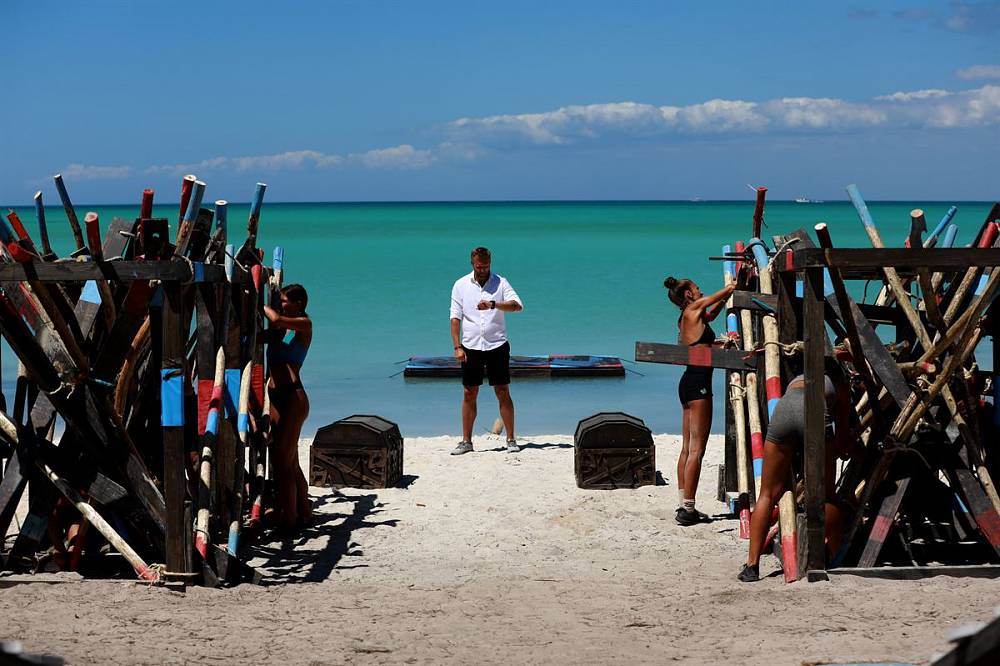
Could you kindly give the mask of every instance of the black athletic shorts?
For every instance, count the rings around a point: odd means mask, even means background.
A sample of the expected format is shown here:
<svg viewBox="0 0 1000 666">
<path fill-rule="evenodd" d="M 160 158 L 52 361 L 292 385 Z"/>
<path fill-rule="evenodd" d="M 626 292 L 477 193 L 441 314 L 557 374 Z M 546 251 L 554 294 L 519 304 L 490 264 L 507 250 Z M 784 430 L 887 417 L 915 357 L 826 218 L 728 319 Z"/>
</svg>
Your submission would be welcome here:
<svg viewBox="0 0 1000 666">
<path fill-rule="evenodd" d="M 683 404 L 696 400 L 710 398 L 712 397 L 712 368 L 696 367 L 688 367 L 683 374 L 680 380 L 678 388 L 679 401 Z"/>
<path fill-rule="evenodd" d="M 462 382 L 464 386 L 481 386 L 485 375 L 488 379 L 489 385 L 494 386 L 508 385 L 510 381 L 510 372 L 509 368 L 510 348 L 509 342 L 505 342 L 502 346 L 491 350 L 482 351 L 465 348 L 466 360 L 462 365 Z"/>
</svg>

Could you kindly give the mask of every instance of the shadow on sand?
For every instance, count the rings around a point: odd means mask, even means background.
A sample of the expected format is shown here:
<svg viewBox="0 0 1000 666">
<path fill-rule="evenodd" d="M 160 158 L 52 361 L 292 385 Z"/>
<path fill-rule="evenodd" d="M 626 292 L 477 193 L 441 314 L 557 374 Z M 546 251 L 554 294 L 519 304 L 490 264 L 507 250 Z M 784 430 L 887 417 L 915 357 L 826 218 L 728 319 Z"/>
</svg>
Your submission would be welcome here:
<svg viewBox="0 0 1000 666">
<path fill-rule="evenodd" d="M 327 580 L 335 569 L 366 568 L 368 564 L 341 564 L 342 558 L 363 556 L 358 543 L 351 538 L 357 530 L 383 526 L 394 527 L 399 523 L 395 519 L 380 521 L 370 519 L 382 511 L 383 505 L 374 494 L 348 496 L 334 490 L 313 502 L 314 520 L 312 525 L 303 529 L 292 538 L 268 541 L 266 537 L 250 549 L 250 556 L 258 561 L 254 565 L 266 572 L 266 582 L 270 584 L 311 583 Z M 330 505 L 352 505 L 351 513 L 342 513 L 330 509 Z M 322 548 L 316 549 L 305 547 L 309 542 L 325 538 L 326 542 Z M 411 475 L 407 480 L 407 486 L 417 478 Z"/>
</svg>

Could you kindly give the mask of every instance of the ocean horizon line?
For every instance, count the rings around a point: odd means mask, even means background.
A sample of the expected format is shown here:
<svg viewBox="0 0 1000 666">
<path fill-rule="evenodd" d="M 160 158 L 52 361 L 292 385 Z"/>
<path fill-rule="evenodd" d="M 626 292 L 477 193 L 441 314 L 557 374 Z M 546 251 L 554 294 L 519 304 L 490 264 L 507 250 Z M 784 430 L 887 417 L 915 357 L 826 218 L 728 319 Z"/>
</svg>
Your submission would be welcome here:
<svg viewBox="0 0 1000 666">
<path fill-rule="evenodd" d="M 583 205 L 608 204 L 753 204 L 755 199 L 698 199 L 467 199 L 390 200 L 278 201 L 265 201 L 263 205 L 340 206 L 370 206 L 391 205 L 395 206 L 504 204 L 509 205 L 579 204 Z M 889 204 L 905 204 L 909 202 L 936 204 L 993 204 L 993 199 L 978 199 L 960 200 L 920 198 L 903 199 L 866 199 L 866 203 Z M 782 203 L 797 204 L 802 206 L 851 203 L 849 199 L 820 199 L 800 202 L 795 199 L 775 199 L 767 199 L 767 204 Z M 111 207 L 138 206 L 139 202 L 94 202 L 74 203 L 74 208 L 89 207 Z M 34 208 L 34 203 L 16 204 L 3 203 L 0 207 L 9 208 Z M 154 206 L 179 205 L 180 200 L 161 202 L 154 202 Z M 226 200 L 229 205 L 249 205 L 250 201 Z M 61 203 L 45 205 L 46 207 L 61 208 Z"/>
</svg>

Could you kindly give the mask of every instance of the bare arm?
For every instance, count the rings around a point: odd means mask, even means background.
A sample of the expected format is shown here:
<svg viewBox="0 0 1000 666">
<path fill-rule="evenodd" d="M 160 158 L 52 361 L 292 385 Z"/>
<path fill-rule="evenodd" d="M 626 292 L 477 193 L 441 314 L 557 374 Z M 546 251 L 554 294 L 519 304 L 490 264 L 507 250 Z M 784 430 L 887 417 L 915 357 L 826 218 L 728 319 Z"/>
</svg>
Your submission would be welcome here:
<svg viewBox="0 0 1000 666">
<path fill-rule="evenodd" d="M 265 305 L 263 309 L 265 315 L 271 324 L 277 327 L 288 330 L 311 333 L 312 329 L 312 323 L 310 318 L 306 316 L 301 316 L 291 317 L 280 314 L 275 310 L 269 306 Z"/>
<path fill-rule="evenodd" d="M 461 333 L 460 326 L 461 323 L 459 319 L 453 318 L 450 321 L 450 329 L 453 345 L 454 357 L 461 362 L 465 362 L 465 352 L 461 344 L 460 333 Z"/>
<path fill-rule="evenodd" d="M 713 321 L 725 306 L 725 302 L 735 289 L 735 284 L 730 284 L 725 287 L 714 294 L 697 299 L 687 306 L 684 312 L 684 317 L 691 321 L 695 321 L 699 319 L 706 321 Z"/>
</svg>

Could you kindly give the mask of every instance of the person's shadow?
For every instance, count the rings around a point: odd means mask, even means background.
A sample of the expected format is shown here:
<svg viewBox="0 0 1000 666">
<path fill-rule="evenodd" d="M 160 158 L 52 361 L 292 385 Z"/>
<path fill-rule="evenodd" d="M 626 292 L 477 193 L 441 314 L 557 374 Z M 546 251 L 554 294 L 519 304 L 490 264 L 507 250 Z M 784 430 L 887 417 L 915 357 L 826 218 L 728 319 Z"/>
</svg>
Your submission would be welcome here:
<svg viewBox="0 0 1000 666">
<path fill-rule="evenodd" d="M 356 530 L 385 526 L 395 527 L 399 520 L 372 521 L 371 517 L 381 512 L 383 505 L 373 493 L 349 497 L 333 489 L 329 494 L 315 500 L 313 506 L 313 523 L 290 538 L 269 541 L 267 536 L 250 548 L 250 557 L 263 560 L 255 565 L 266 573 L 265 583 L 292 583 L 319 582 L 327 579 L 335 569 L 368 567 L 367 563 L 341 564 L 342 558 L 363 556 L 358 543 L 351 538 Z M 340 505 L 354 503 L 350 513 L 328 512 L 323 510 L 330 505 Z M 325 536 L 326 545 L 319 550 L 307 548 L 307 543 Z M 406 484 L 412 483 L 414 476 Z"/>
</svg>

